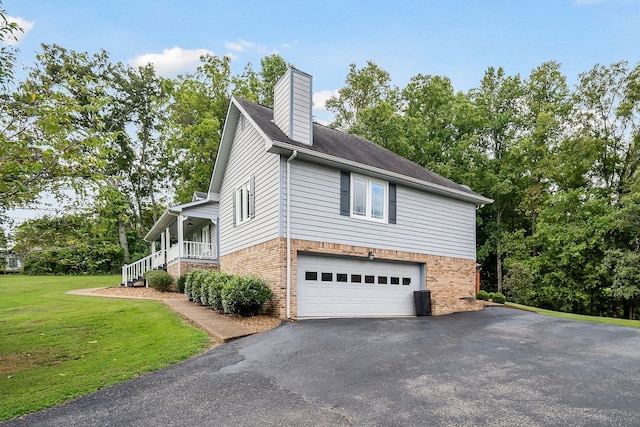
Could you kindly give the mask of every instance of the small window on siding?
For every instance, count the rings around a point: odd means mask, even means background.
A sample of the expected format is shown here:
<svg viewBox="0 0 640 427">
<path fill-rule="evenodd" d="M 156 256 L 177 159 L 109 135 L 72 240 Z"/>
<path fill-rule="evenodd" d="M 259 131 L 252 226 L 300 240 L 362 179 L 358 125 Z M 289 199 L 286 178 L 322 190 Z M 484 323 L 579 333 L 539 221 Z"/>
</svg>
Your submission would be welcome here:
<svg viewBox="0 0 640 427">
<path fill-rule="evenodd" d="M 387 276 L 378 276 L 378 284 L 385 284 L 385 286 L 388 282 L 386 281 L 388 280 Z"/>
<path fill-rule="evenodd" d="M 317 280 L 317 276 L 318 276 L 317 272 L 314 272 L 309 271 L 305 272 L 305 280 L 312 281 L 313 281 Z"/>
<path fill-rule="evenodd" d="M 361 283 L 362 281 L 362 276 L 358 274 L 352 274 L 351 277 L 351 282 L 354 283 Z"/>
<path fill-rule="evenodd" d="M 407 286 L 411 285 L 411 278 L 406 278 L 406 277 L 402 279 L 402 285 Z"/>
<path fill-rule="evenodd" d="M 365 278 L 365 283 L 375 283 L 375 276 L 371 275 L 366 275 Z"/>
<path fill-rule="evenodd" d="M 390 282 L 393 285 L 399 285 L 400 283 L 400 278 L 398 277 L 391 277 Z"/>
<path fill-rule="evenodd" d="M 249 180 L 248 180 L 238 187 L 236 189 L 234 197 L 234 225 L 240 224 L 250 219 L 255 217 L 255 177 L 251 176 Z"/>
<path fill-rule="evenodd" d="M 322 281 L 333 281 L 333 273 L 325 273 L 323 272 L 321 276 L 322 277 Z"/>
<path fill-rule="evenodd" d="M 336 273 L 336 281 L 339 282 L 347 282 L 347 274 L 342 274 L 338 273 L 337 275 Z"/>
<path fill-rule="evenodd" d="M 389 184 L 386 182 L 363 176 L 351 174 L 351 217 L 360 218 L 381 222 L 388 222 Z"/>
<path fill-rule="evenodd" d="M 250 182 L 246 180 L 243 184 L 236 188 L 235 197 L 235 218 L 236 224 L 240 224 L 246 220 L 250 219 L 250 202 L 251 198 L 250 191 Z"/>
</svg>

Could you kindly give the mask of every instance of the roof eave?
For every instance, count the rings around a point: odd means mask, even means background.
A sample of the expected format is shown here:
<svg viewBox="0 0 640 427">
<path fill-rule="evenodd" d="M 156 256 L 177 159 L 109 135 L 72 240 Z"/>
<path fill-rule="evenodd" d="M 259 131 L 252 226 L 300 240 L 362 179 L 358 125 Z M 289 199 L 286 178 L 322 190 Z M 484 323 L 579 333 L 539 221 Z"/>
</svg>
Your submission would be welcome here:
<svg viewBox="0 0 640 427">
<path fill-rule="evenodd" d="M 318 152 L 307 148 L 272 139 L 269 151 L 280 154 L 286 154 L 296 150 L 300 158 L 314 159 L 318 162 L 333 166 L 345 167 L 351 170 L 372 173 L 380 177 L 384 177 L 394 181 L 404 183 L 409 186 L 433 193 L 445 195 L 449 197 L 473 203 L 478 206 L 493 203 L 493 200 L 480 195 L 450 188 L 440 185 L 393 172 L 383 169 L 352 161 L 340 157 Z"/>
</svg>

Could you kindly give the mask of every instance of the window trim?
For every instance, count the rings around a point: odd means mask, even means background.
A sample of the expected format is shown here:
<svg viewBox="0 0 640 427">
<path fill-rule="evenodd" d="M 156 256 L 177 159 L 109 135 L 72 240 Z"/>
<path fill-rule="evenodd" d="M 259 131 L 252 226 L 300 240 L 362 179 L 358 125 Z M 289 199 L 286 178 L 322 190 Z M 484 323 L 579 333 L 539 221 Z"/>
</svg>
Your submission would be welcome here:
<svg viewBox="0 0 640 427">
<path fill-rule="evenodd" d="M 362 175 L 351 173 L 349 191 L 350 189 L 349 202 L 349 217 L 382 223 L 388 223 L 389 219 L 389 183 L 383 180 L 377 179 Z M 373 191 L 372 191 L 374 184 L 383 186 L 384 192 L 382 204 L 383 204 L 383 218 L 377 218 L 373 217 Z M 355 188 L 356 182 L 365 182 L 365 215 L 355 214 L 355 197 L 356 193 Z"/>
<path fill-rule="evenodd" d="M 241 184 L 235 188 L 234 195 L 234 212 L 235 224 L 239 225 L 248 221 L 251 219 L 250 208 L 251 193 L 250 192 L 250 179 L 247 179 Z M 244 196 L 243 192 L 246 192 L 246 196 Z"/>
</svg>

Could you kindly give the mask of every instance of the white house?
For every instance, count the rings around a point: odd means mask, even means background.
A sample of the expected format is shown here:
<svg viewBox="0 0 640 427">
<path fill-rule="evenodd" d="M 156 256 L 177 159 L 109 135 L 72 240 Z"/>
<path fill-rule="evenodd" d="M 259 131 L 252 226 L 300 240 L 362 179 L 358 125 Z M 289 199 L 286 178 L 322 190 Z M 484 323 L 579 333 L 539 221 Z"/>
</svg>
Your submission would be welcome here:
<svg viewBox="0 0 640 427">
<path fill-rule="evenodd" d="M 432 311 L 435 315 L 482 308 L 475 298 L 476 232 L 476 208 L 493 201 L 356 135 L 346 134 L 312 122 L 312 77 L 291 67 L 275 86 L 274 110 L 235 97 L 231 100 L 208 193 L 195 194 L 193 202 L 168 209 L 145 238 L 153 244 L 154 252 L 134 273 L 128 265 L 123 270 L 123 281 L 129 281 L 143 270 L 165 264 L 169 272 L 176 277 L 195 268 L 212 268 L 227 272 L 258 275 L 270 282 L 275 296 L 269 308 L 283 318 L 404 316 L 415 315 L 413 290 L 431 290 Z"/>
</svg>

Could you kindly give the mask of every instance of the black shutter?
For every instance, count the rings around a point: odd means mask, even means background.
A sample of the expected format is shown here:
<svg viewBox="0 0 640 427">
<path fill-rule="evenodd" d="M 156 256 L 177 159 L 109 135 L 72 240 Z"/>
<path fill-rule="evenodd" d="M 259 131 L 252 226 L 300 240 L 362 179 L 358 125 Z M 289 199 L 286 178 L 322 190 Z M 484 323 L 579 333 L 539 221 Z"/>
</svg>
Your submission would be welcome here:
<svg viewBox="0 0 640 427">
<path fill-rule="evenodd" d="M 391 224 L 396 224 L 396 185 L 394 184 L 389 184 L 389 203 L 388 212 L 389 218 L 388 222 Z"/>
<path fill-rule="evenodd" d="M 340 215 L 346 216 L 350 216 L 350 172 L 341 171 L 340 192 Z"/>
<path fill-rule="evenodd" d="M 250 218 L 254 218 L 255 216 L 255 176 L 251 176 L 250 181 L 250 186 L 249 192 L 250 190 L 249 209 L 249 214 Z"/>
</svg>

